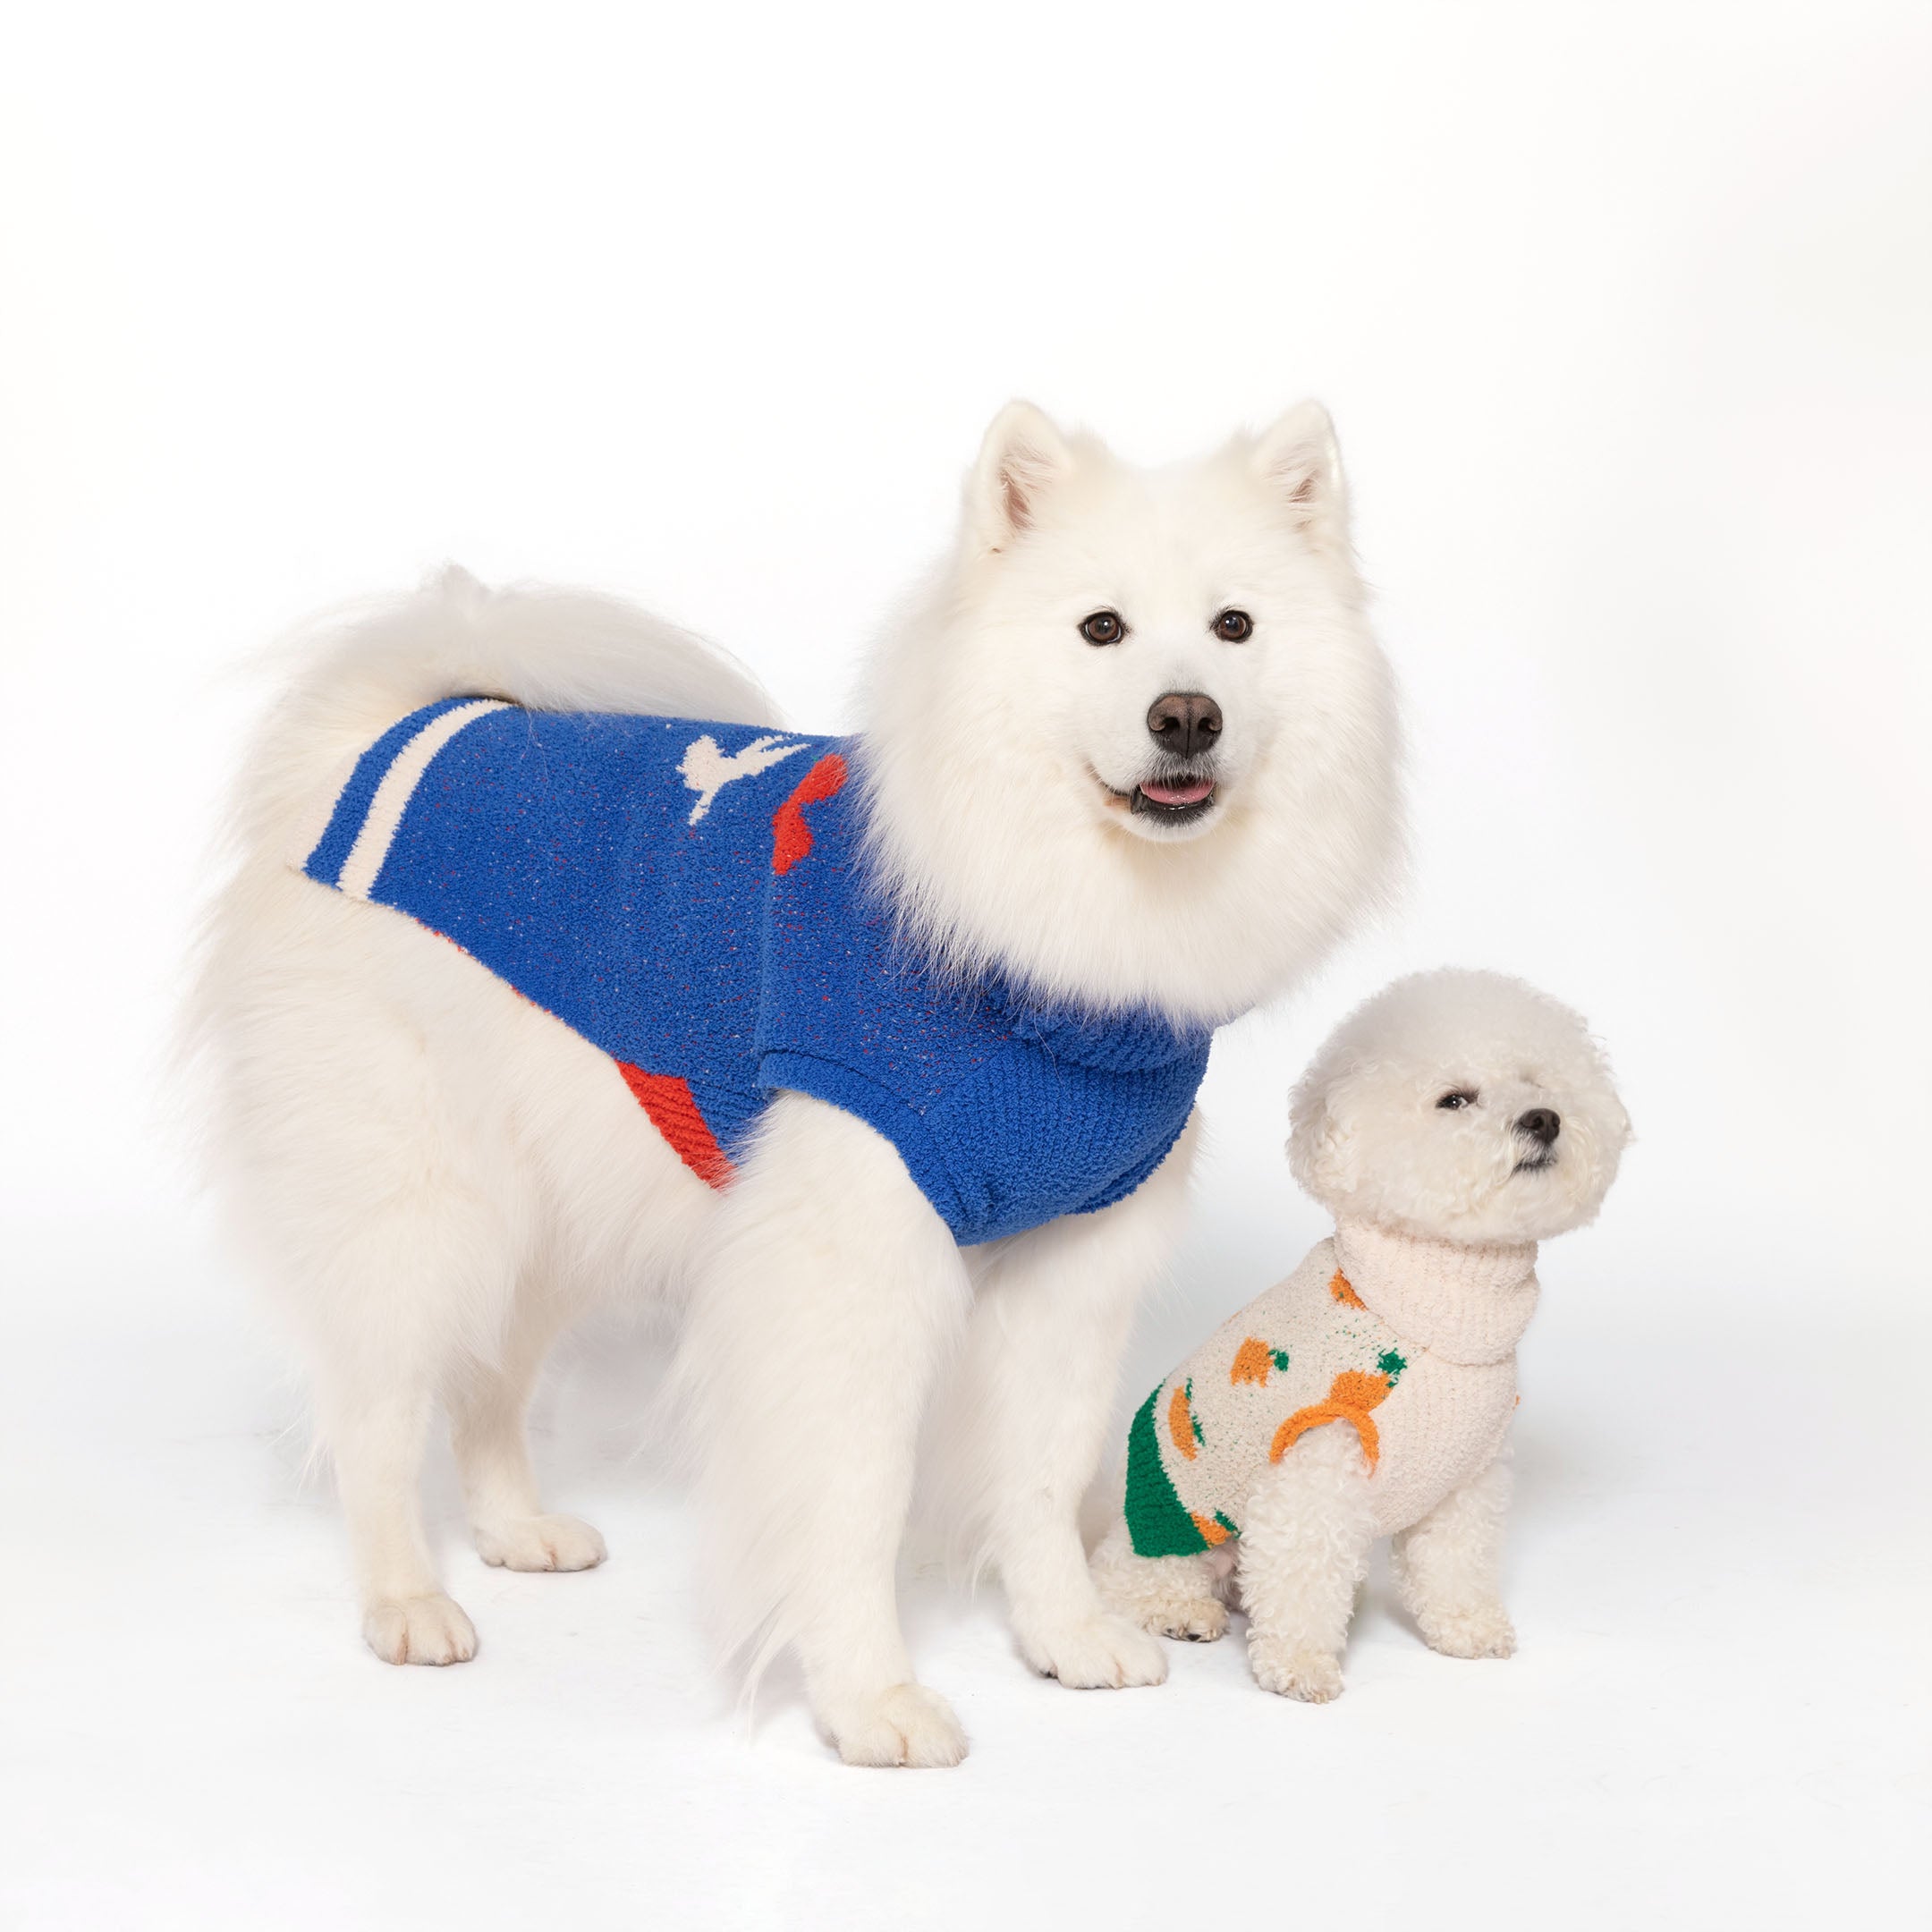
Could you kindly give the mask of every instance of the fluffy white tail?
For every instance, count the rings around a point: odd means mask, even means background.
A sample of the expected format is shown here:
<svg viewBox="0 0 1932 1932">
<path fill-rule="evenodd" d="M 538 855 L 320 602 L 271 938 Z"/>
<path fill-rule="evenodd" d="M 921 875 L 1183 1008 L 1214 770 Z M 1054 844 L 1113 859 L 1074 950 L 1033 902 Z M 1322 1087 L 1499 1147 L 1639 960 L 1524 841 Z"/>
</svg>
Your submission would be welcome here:
<svg viewBox="0 0 1932 1932">
<path fill-rule="evenodd" d="M 745 668 L 702 640 L 617 598 L 533 586 L 494 592 L 462 569 L 451 567 L 412 596 L 357 609 L 299 636 L 282 652 L 284 691 L 245 762 L 230 828 L 242 859 L 281 845 L 342 765 L 398 718 L 440 698 L 462 695 L 497 697 L 536 709 L 619 711 L 772 725 L 783 723 L 771 699 Z"/>
<path fill-rule="evenodd" d="M 226 1062 L 231 1101 L 244 1084 L 237 1069 L 236 1014 L 269 996 L 261 987 L 287 965 L 286 920 L 317 914 L 290 861 L 360 752 L 397 719 L 443 697 L 473 694 L 504 699 L 532 708 L 618 711 L 779 726 L 776 708 L 749 672 L 703 640 L 616 598 L 536 587 L 496 592 L 453 567 L 412 595 L 337 614 L 290 640 L 263 665 L 282 687 L 239 772 L 224 826 L 227 878 L 207 908 L 176 1048 L 182 1099 L 206 1114 L 216 1094 L 194 1095 L 195 1075 Z"/>
</svg>

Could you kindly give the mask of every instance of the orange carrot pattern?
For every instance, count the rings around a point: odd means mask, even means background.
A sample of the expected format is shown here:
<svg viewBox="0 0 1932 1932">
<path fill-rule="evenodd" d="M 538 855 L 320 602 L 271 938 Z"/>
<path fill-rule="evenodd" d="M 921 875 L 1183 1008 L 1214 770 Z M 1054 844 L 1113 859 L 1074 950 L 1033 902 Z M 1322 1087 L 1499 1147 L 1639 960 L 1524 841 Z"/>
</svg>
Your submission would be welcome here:
<svg viewBox="0 0 1932 1932">
<path fill-rule="evenodd" d="M 1189 1513 L 1197 1531 L 1209 1546 L 1216 1546 L 1225 1541 L 1231 1531 L 1216 1518 L 1204 1516 L 1197 1513 Z"/>
<path fill-rule="evenodd" d="M 1194 1460 L 1197 1453 L 1197 1429 L 1189 1402 L 1190 1384 L 1175 1387 L 1169 1404 L 1168 1423 L 1170 1436 L 1181 1456 L 1189 1461 Z"/>
<path fill-rule="evenodd" d="M 1329 1284 L 1329 1292 L 1335 1301 L 1357 1309 L 1363 1309 L 1365 1305 L 1352 1287 L 1341 1269 L 1337 1268 L 1333 1275 Z"/>
<path fill-rule="evenodd" d="M 1254 1336 L 1250 1336 L 1242 1342 L 1233 1359 L 1230 1373 L 1231 1384 L 1252 1383 L 1266 1385 L 1272 1363 L 1271 1352 L 1267 1344 Z"/>
<path fill-rule="evenodd" d="M 1335 1421 L 1346 1421 L 1355 1428 L 1368 1470 L 1373 1472 L 1379 1457 L 1379 1433 L 1368 1412 L 1385 1400 L 1392 1389 L 1403 1364 L 1399 1356 L 1384 1356 L 1384 1363 L 1394 1362 L 1394 1369 L 1376 1374 L 1347 1369 L 1335 1376 L 1326 1400 L 1295 1411 L 1284 1420 L 1275 1436 L 1269 1453 L 1270 1462 L 1278 1462 L 1299 1437 L 1309 1429 Z"/>
</svg>

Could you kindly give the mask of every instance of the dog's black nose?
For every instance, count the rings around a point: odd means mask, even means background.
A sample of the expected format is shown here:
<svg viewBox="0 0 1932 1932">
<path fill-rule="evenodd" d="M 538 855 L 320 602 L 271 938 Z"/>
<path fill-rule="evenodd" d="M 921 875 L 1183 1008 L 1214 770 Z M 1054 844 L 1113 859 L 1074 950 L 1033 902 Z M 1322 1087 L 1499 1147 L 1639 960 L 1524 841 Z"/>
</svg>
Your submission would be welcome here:
<svg viewBox="0 0 1932 1932">
<path fill-rule="evenodd" d="M 1516 1131 L 1537 1140 L 1546 1148 L 1557 1139 L 1561 1123 L 1560 1116 L 1555 1111 L 1545 1108 L 1535 1108 L 1525 1112 L 1515 1123 Z"/>
<path fill-rule="evenodd" d="M 1205 693 L 1168 693 L 1157 699 L 1147 716 L 1148 730 L 1162 749 L 1182 758 L 1191 758 L 1213 749 L 1223 729 L 1223 715 L 1217 703 Z"/>
</svg>

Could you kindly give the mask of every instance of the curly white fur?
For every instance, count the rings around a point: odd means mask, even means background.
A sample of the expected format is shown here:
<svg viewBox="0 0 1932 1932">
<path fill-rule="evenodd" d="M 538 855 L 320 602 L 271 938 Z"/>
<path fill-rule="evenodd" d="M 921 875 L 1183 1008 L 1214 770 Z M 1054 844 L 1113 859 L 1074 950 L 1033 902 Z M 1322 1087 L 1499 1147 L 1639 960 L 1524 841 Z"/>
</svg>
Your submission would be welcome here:
<svg viewBox="0 0 1932 1932">
<path fill-rule="evenodd" d="M 1293 1095 L 1291 1162 L 1302 1185 L 1338 1216 L 1335 1254 L 1324 1243 L 1305 1264 L 1346 1285 L 1358 1264 L 1385 1272 L 1379 1298 L 1364 1272 L 1356 1283 L 1403 1343 L 1408 1409 L 1383 1443 L 1408 1459 L 1394 1482 L 1345 1420 L 1311 1428 L 1271 1460 L 1256 1452 L 1234 1543 L 1198 1555 L 1137 1555 L 1126 1515 L 1116 1520 L 1094 1555 L 1101 1592 L 1123 1614 L 1153 1632 L 1199 1640 L 1221 1634 L 1231 1578 L 1250 1619 L 1248 1653 L 1262 1686 L 1308 1701 L 1326 1701 L 1342 1690 L 1341 1657 L 1355 1592 L 1377 1532 L 1394 1530 L 1395 1573 L 1403 1600 L 1430 1647 L 1455 1657 L 1509 1657 L 1516 1639 L 1500 1597 L 1501 1547 L 1510 1491 L 1507 1444 L 1472 1474 L 1420 1483 L 1433 1463 L 1453 1466 L 1458 1428 L 1477 1427 L 1478 1394 L 1487 1394 L 1517 1327 L 1535 1301 L 1528 1260 L 1513 1302 L 1494 1302 L 1497 1284 L 1514 1279 L 1506 1258 L 1594 1217 L 1616 1172 L 1630 1127 L 1602 1055 L 1576 1014 L 1530 987 L 1495 974 L 1445 970 L 1402 979 L 1353 1013 L 1322 1046 Z M 1297 1274 L 1233 1319 L 1224 1335 L 1265 1328 L 1292 1300 Z M 1213 1431 L 1230 1394 L 1202 1385 L 1199 1403 Z M 1506 1335 L 1493 1352 L 1480 1344 L 1491 1334 Z"/>
<path fill-rule="evenodd" d="M 701 641 L 609 599 L 546 591 L 493 594 L 456 572 L 418 597 L 355 614 L 309 646 L 245 767 L 233 817 L 235 874 L 213 910 L 191 1021 L 214 1076 L 210 1152 L 234 1218 L 308 1347 L 320 1433 L 335 1456 L 371 1645 L 392 1662 L 460 1662 L 477 1641 L 428 1556 L 416 1488 L 436 1408 L 449 1411 L 479 1550 L 493 1563 L 563 1572 L 602 1559 L 597 1531 L 541 1505 L 521 1417 L 548 1343 L 582 1308 L 615 1292 L 671 1293 L 694 1306 L 680 1360 L 723 1594 L 722 1635 L 758 1657 L 795 1646 L 820 1720 L 844 1757 L 866 1763 L 949 1764 L 965 1741 L 944 1700 L 916 1684 L 896 1619 L 893 1576 L 920 1427 L 949 1353 L 962 1365 L 932 1435 L 950 1492 L 1005 1579 L 1024 1657 L 1069 1684 L 1151 1682 L 1165 1670 L 1158 1646 L 1099 1604 L 1079 1544 L 1075 1511 L 1098 1456 L 1131 1307 L 1175 1239 L 1192 1138 L 1128 1201 L 979 1251 L 958 1250 L 888 1145 L 854 1118 L 781 1094 L 722 1201 L 670 1153 L 595 1050 L 455 950 L 402 919 L 314 887 L 287 860 L 344 762 L 412 708 L 453 693 L 781 726 L 753 680 Z M 1373 897 L 1395 848 L 1395 749 L 1387 670 L 1364 623 L 1332 432 L 1312 405 L 1202 463 L 1144 476 L 1019 404 L 996 421 L 970 480 L 957 547 L 878 654 L 866 729 L 875 849 L 908 923 L 943 961 L 1004 970 L 1096 1008 L 1145 1000 L 1177 1020 L 1216 1019 L 1294 983 Z M 1186 826 L 1124 811 L 1116 794 L 1158 765 L 1148 705 L 1175 688 L 1214 695 L 1225 719 L 1213 809 Z M 1023 1454 L 1010 1417 L 1058 1402 L 1062 1426 Z M 1123 614 L 1125 639 L 1097 649 L 1077 629 L 1101 605 Z M 1213 638 L 1216 613 L 1238 600 L 1254 617 L 1245 642 Z M 708 766 L 690 771 L 696 811 L 731 774 Z"/>
<path fill-rule="evenodd" d="M 1398 979 L 1348 1016 L 1321 1047 L 1292 1094 L 1289 1164 L 1305 1190 L 1335 1213 L 1423 1235 L 1471 1243 L 1535 1241 L 1588 1224 L 1614 1179 L 1631 1128 L 1601 1052 L 1577 1015 L 1544 993 L 1496 973 L 1445 969 Z M 1516 1173 L 1525 1149 L 1515 1123 L 1538 1106 L 1555 1106 L 1563 1123 L 1552 1165 L 1530 1176 Z M 1436 1104 L 1451 1092 L 1467 1096 L 1467 1104 L 1447 1113 Z"/>
</svg>

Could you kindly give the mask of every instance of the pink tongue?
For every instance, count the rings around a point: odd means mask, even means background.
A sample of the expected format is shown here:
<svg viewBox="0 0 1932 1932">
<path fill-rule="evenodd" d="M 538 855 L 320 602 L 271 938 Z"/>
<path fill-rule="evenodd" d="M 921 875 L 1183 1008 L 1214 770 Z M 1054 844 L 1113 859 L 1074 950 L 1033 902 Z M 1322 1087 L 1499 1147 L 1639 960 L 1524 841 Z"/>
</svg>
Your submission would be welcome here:
<svg viewBox="0 0 1932 1932">
<path fill-rule="evenodd" d="M 1166 784 L 1152 782 L 1143 782 L 1140 789 L 1148 799 L 1159 804 L 1178 806 L 1197 803 L 1208 798 L 1215 789 L 1212 780 L 1202 779 L 1178 784 Z"/>
</svg>

